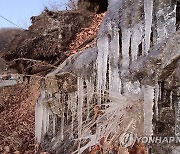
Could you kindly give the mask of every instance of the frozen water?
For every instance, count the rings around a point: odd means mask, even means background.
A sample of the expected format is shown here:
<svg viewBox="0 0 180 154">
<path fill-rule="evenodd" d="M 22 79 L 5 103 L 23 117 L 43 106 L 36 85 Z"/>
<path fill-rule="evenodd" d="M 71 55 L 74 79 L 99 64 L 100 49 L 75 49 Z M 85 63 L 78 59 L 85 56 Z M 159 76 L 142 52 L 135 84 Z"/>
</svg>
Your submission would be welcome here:
<svg viewBox="0 0 180 154">
<path fill-rule="evenodd" d="M 131 73 L 130 71 L 126 79 L 122 78 L 123 70 L 129 71 L 129 67 L 133 61 L 137 61 L 141 52 L 142 56 L 148 55 L 151 44 L 155 45 L 174 33 L 176 29 L 175 23 L 176 23 L 175 13 L 176 5 L 173 9 L 161 4 L 160 2 L 157 2 L 158 6 L 155 10 L 154 0 L 146 0 L 138 1 L 144 6 L 142 11 L 140 5 L 135 5 L 137 10 L 141 11 L 142 17 L 136 16 L 131 12 L 130 7 L 133 11 L 133 6 L 126 7 L 133 1 L 124 1 L 110 0 L 110 5 L 109 10 L 115 14 L 111 15 L 107 15 L 104 20 L 100 29 L 97 42 L 98 54 L 96 64 L 93 69 L 94 73 L 93 76 L 87 74 L 83 77 L 81 73 L 78 74 L 77 89 L 75 92 L 68 93 L 66 99 L 63 100 L 67 103 L 67 111 L 63 108 L 59 114 L 61 116 L 60 129 L 60 139 L 63 140 L 64 136 L 66 121 L 70 121 L 71 125 L 70 132 L 71 138 L 75 137 L 74 133 L 78 131 L 78 140 L 90 138 L 90 140 L 88 144 L 83 147 L 79 148 L 79 153 L 83 152 L 87 147 L 92 146 L 98 143 L 100 138 L 105 136 L 106 140 L 111 133 L 117 135 L 117 133 L 122 131 L 120 126 L 128 127 L 131 122 L 136 124 L 137 122 L 133 117 L 133 115 L 137 115 L 138 111 L 130 113 L 125 111 L 129 106 L 133 106 L 133 102 L 140 111 L 140 115 L 144 112 L 144 133 L 150 137 L 153 133 L 152 123 L 153 115 L 153 106 L 155 106 L 155 115 L 158 119 L 159 115 L 158 101 L 161 96 L 161 91 L 160 86 L 156 81 L 152 85 L 148 85 L 145 80 L 136 79 L 132 81 L 128 79 Z M 46 106 L 42 104 L 44 98 L 46 97 L 42 94 L 36 106 L 36 137 L 38 142 L 40 142 L 43 135 L 48 131 L 49 125 L 49 117 L 51 114 L 50 110 Z M 93 112 L 93 107 L 98 104 L 108 106 L 103 112 L 103 116 L 99 118 L 94 122 L 89 115 Z M 55 132 L 57 126 L 57 120 L 53 114 L 53 134 L 57 134 Z M 96 123 L 96 133 L 92 134 L 91 126 Z M 144 100 L 144 111 L 141 110 L 140 100 Z M 116 3 L 120 10 L 114 10 Z M 54 73 L 58 73 L 58 69 L 48 75 L 50 76 Z M 59 97 L 59 104 L 62 103 L 62 97 Z M 50 93 L 49 97 L 53 97 L 53 93 Z M 91 123 L 87 126 L 83 125 L 89 122 Z M 125 16 L 123 14 L 124 12 L 129 15 Z M 62 67 L 67 64 L 63 63 Z M 158 30 L 155 33 L 154 29 Z M 128 25 L 125 24 L 129 21 Z M 119 11 L 119 13 L 114 13 Z M 123 114 L 125 118 L 123 119 Z"/>
<path fill-rule="evenodd" d="M 119 50 L 120 46 L 119 48 L 119 35 L 118 28 L 115 27 L 113 30 L 111 36 L 112 34 L 112 40 L 111 38 L 109 45 L 110 43 L 110 46 L 109 51 L 110 49 L 109 56 L 109 92 L 115 91 L 113 92 L 119 92 L 120 94 L 121 90 L 121 82 L 119 70 L 119 59 L 120 55 Z M 105 70 L 103 71 L 108 71 L 106 70 Z"/>
<path fill-rule="evenodd" d="M 100 95 L 101 93 L 101 89 L 104 90 L 106 89 L 107 70 L 108 64 L 109 47 L 109 40 L 108 36 L 103 37 L 105 38 L 99 38 L 97 42 L 98 49 L 99 53 L 98 51 L 97 64 L 97 91 Z"/>
<path fill-rule="evenodd" d="M 128 68 L 130 63 L 130 58 L 129 51 L 130 45 L 131 33 L 131 29 L 124 29 L 122 32 L 122 60 L 121 64 L 122 62 L 122 67 L 124 68 Z"/>
<path fill-rule="evenodd" d="M 35 137 L 38 143 L 40 143 L 42 135 L 43 125 L 43 106 L 42 102 L 45 97 L 45 91 L 42 90 L 41 92 L 41 96 L 40 97 L 37 104 L 36 103 L 35 112 Z"/>
<path fill-rule="evenodd" d="M 83 85 L 84 80 L 79 77 L 78 80 L 78 103 L 77 110 L 78 124 L 78 136 L 80 140 L 81 136 L 82 130 L 82 126 L 83 112 L 83 103 L 84 89 L 84 83 Z"/>
<path fill-rule="evenodd" d="M 154 98 L 155 94 L 154 96 L 154 87 L 146 85 L 144 87 L 143 85 L 144 97 L 144 131 L 145 135 L 149 136 L 153 135 L 153 123 L 152 125 L 153 114 Z"/>
<path fill-rule="evenodd" d="M 145 20 L 145 39 L 144 37 L 145 43 L 145 48 L 144 55 L 147 55 L 150 47 L 150 41 L 151 33 L 152 21 L 153 5 L 153 0 L 144 0 L 144 4 Z"/>
</svg>

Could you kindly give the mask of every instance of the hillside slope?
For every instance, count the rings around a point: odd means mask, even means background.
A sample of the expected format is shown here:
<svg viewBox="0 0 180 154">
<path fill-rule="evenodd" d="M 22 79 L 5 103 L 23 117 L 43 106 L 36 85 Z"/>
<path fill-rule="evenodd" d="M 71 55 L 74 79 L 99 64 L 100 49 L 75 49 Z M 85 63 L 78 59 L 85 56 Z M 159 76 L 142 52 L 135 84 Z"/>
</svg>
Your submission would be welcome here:
<svg viewBox="0 0 180 154">
<path fill-rule="evenodd" d="M 10 86 L 0 87 L 0 120 L 1 124 L 0 131 L 1 132 L 0 139 L 0 152 L 13 153 L 11 152 L 30 153 L 34 153 L 35 148 L 34 137 L 34 121 L 35 119 L 34 114 L 35 104 L 39 96 L 40 90 L 40 82 L 48 72 L 54 69 L 71 55 L 83 49 L 95 45 L 98 29 L 105 14 L 96 14 L 88 12 L 84 13 L 77 11 L 65 11 L 55 12 L 46 10 L 39 16 L 31 18 L 32 22 L 32 26 L 27 30 L 18 35 L 12 40 L 11 44 L 4 49 L 1 54 L 1 59 L 2 63 L 0 71 L 0 83 L 4 81 L 10 81 L 12 77 L 10 76 L 17 73 L 20 78 L 20 83 L 14 86 Z"/>
</svg>

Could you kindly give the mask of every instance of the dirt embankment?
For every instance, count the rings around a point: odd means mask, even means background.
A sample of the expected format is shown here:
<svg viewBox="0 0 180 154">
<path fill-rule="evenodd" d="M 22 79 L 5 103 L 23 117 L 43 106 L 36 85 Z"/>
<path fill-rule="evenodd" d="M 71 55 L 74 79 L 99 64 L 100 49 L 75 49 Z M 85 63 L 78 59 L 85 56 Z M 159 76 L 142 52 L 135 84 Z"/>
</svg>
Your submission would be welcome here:
<svg viewBox="0 0 180 154">
<path fill-rule="evenodd" d="M 28 59 L 39 60 L 57 66 L 64 61 L 68 57 L 65 53 L 69 51 L 69 45 L 74 38 L 75 38 L 76 34 L 83 30 L 83 28 L 89 27 L 93 18 L 93 14 L 86 13 L 82 14 L 81 12 L 77 11 L 64 11 L 54 12 L 46 10 L 39 16 L 35 16 L 31 18 L 32 22 L 32 26 L 29 27 L 29 30 L 24 31 L 21 35 L 16 36 L 16 38 L 11 42 L 11 46 L 9 46 L 3 51 L 3 55 L 2 57 L 6 60 L 10 62 L 10 66 L 17 69 L 19 73 L 34 74 L 38 72 L 39 67 L 43 67 L 37 62 L 33 62 Z"/>
</svg>

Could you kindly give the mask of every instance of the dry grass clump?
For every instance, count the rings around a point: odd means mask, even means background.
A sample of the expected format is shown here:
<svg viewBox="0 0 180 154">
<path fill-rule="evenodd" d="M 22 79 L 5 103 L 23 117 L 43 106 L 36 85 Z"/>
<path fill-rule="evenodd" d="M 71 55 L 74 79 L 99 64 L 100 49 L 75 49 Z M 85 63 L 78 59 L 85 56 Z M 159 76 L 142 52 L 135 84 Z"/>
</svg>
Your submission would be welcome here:
<svg viewBox="0 0 180 154">
<path fill-rule="evenodd" d="M 123 133 L 127 132 L 131 132 L 135 134 L 141 134 L 143 129 L 143 102 L 144 101 L 140 100 L 135 101 L 131 99 L 118 94 L 119 95 L 111 96 L 106 96 L 106 99 L 108 99 L 111 101 L 108 103 L 102 104 L 94 107 L 93 111 L 95 115 L 91 117 L 93 118 L 88 122 L 84 122 L 84 124 L 82 128 L 82 133 L 77 150 L 73 152 L 75 153 L 87 153 L 94 154 L 98 153 L 98 152 L 102 154 L 115 153 L 121 153 L 132 154 L 132 150 L 133 151 L 140 151 L 140 153 L 138 154 L 145 154 L 145 150 L 144 145 L 137 143 L 132 147 L 125 149 L 122 148 L 120 138 Z M 133 153 L 133 154 L 137 154 L 137 152 Z"/>
</svg>

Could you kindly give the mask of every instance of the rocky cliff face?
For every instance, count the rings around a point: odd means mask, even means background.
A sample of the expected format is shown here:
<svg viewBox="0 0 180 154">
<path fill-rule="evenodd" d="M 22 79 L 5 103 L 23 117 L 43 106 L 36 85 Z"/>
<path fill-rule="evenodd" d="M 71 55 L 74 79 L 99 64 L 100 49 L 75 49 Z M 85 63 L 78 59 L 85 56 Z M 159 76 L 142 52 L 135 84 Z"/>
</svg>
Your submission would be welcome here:
<svg viewBox="0 0 180 154">
<path fill-rule="evenodd" d="M 106 12 L 107 10 L 108 4 L 108 0 L 78 0 L 77 6 L 78 4 L 78 9 L 82 10 L 86 10 L 87 11 L 99 13 Z"/>
<path fill-rule="evenodd" d="M 110 0 L 108 10 L 99 30 L 97 44 L 96 48 L 89 49 L 70 57 L 54 71 L 47 75 L 42 85 L 41 94 L 36 106 L 36 140 L 46 149 L 55 153 L 80 153 L 93 151 L 93 145 L 97 151 L 101 150 L 108 153 L 117 152 L 121 141 L 118 137 L 124 132 L 129 131 L 139 135 L 150 136 L 171 136 L 178 137 L 179 131 L 178 104 L 179 106 L 179 60 L 180 56 L 179 45 L 179 33 L 178 29 L 179 17 L 179 1 L 164 1 L 142 0 L 138 1 L 122 0 L 120 1 Z M 156 145 L 145 151 L 151 153 L 166 153 L 167 149 L 171 153 L 177 153 L 179 147 L 172 144 L 167 144 L 163 149 Z M 119 151 L 125 153 L 121 147 Z"/>
</svg>

